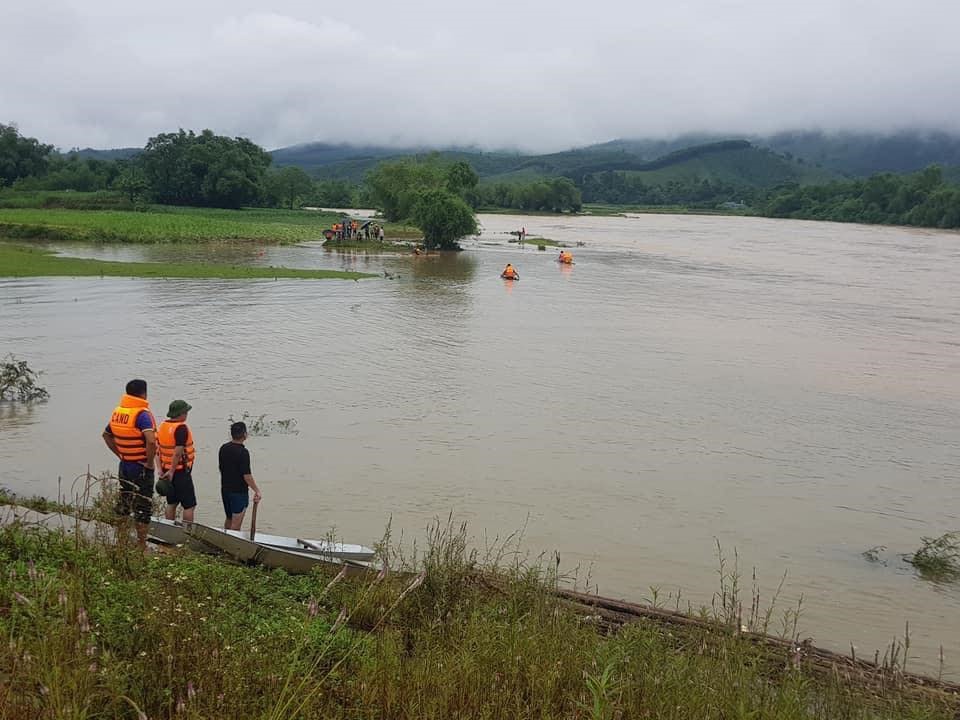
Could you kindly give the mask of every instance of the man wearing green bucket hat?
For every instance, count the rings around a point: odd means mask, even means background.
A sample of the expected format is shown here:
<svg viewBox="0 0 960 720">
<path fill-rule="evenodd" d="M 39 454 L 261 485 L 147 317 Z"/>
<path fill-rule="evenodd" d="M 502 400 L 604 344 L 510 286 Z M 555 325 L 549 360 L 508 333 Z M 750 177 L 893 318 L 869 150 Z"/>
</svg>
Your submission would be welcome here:
<svg viewBox="0 0 960 720">
<path fill-rule="evenodd" d="M 195 489 L 192 477 L 192 469 L 195 458 L 195 450 L 192 434 L 186 423 L 187 414 L 193 407 L 184 400 L 174 400 L 169 406 L 167 417 L 157 430 L 157 455 L 160 461 L 161 472 L 156 491 L 167 496 L 167 502 L 165 513 L 166 520 L 175 520 L 178 505 L 183 506 L 182 520 L 191 523 L 194 519 L 194 510 L 197 504 Z"/>
</svg>

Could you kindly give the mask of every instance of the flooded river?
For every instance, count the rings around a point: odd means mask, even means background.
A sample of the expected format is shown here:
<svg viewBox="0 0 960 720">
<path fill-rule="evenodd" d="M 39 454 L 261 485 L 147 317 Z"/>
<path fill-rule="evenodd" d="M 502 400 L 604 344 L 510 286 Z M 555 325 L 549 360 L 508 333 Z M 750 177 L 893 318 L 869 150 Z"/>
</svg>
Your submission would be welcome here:
<svg viewBox="0 0 960 720">
<path fill-rule="evenodd" d="M 911 623 L 911 667 L 937 672 L 938 647 L 944 645 L 947 677 L 960 676 L 960 587 L 923 582 L 900 560 L 926 537 L 960 529 L 960 234 L 945 232 L 741 218 L 650 215 L 624 218 L 481 216 L 484 233 L 457 256 L 339 256 L 313 244 L 296 247 L 61 247 L 67 253 L 113 259 L 180 259 L 220 254 L 240 263 L 368 270 L 381 276 L 367 281 L 214 281 L 135 279 L 0 279 L 0 353 L 14 352 L 42 370 L 51 401 L 28 409 L 0 408 L 0 482 L 18 493 L 56 495 L 58 479 L 115 466 L 99 435 L 126 379 L 145 377 L 158 417 L 174 397 L 194 404 L 189 420 L 197 439 L 198 520 L 216 523 L 222 518 L 215 456 L 233 414 L 295 420 L 298 432 L 250 439 L 254 471 L 264 491 L 259 527 L 320 537 L 332 527 L 349 542 L 375 542 L 391 518 L 395 535 L 420 539 L 428 522 L 451 512 L 468 523 L 476 546 L 522 529 L 524 550 L 560 554 L 561 567 L 605 594 L 640 600 L 682 593 L 683 603 L 707 604 L 718 587 L 716 541 L 731 558 L 736 548 L 746 584 L 755 566 L 765 600 L 788 573 L 775 618 L 802 598 L 801 632 L 823 645 L 871 656 Z M 528 234 L 574 244 L 575 266 L 558 266 L 555 251 L 508 243 L 508 232 L 524 226 Z M 522 278 L 510 284 L 497 276 L 509 260 Z M 872 564 L 862 552 L 884 545 Z"/>
</svg>

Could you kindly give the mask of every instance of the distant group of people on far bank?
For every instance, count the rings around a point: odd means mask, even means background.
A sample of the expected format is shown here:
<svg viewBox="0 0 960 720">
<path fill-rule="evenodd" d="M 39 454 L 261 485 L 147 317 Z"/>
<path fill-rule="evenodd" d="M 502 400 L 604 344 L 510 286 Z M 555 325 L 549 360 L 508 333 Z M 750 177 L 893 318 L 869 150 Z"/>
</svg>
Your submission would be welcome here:
<svg viewBox="0 0 960 720">
<path fill-rule="evenodd" d="M 175 520 L 178 506 L 183 509 L 183 520 L 192 523 L 197 502 L 192 472 L 196 456 L 193 435 L 186 422 L 191 405 L 182 399 L 174 400 L 169 404 L 166 418 L 158 427 L 147 399 L 147 382 L 141 378 L 129 381 L 102 434 L 105 444 L 119 459 L 119 496 L 116 513 L 124 517 L 134 516 L 139 544 L 145 549 L 151 516 L 154 491 L 166 498 L 165 518 Z M 230 440 L 220 447 L 218 461 L 226 529 L 240 530 L 249 501 L 249 491 L 254 490 L 254 504 L 261 502 L 262 494 L 252 474 L 249 453 L 245 445 L 248 436 L 245 422 L 235 422 L 230 427 Z"/>
<path fill-rule="evenodd" d="M 380 224 L 367 222 L 361 224 L 358 220 L 354 220 L 344 217 L 341 222 L 333 224 L 332 231 L 333 237 L 338 241 L 352 240 L 353 239 L 366 241 L 375 240 L 382 243 L 385 237 L 384 229 Z"/>
</svg>

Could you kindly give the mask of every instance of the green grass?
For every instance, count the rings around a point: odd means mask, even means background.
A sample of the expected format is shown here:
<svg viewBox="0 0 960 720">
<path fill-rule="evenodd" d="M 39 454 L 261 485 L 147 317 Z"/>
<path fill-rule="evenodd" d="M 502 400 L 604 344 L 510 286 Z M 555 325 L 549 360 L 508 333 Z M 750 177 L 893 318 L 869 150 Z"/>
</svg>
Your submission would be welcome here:
<svg viewBox="0 0 960 720">
<path fill-rule="evenodd" d="M 0 208 L 0 236 L 19 239 L 41 239 L 63 241 L 89 241 L 135 243 L 186 242 L 232 239 L 265 242 L 291 243 L 322 238 L 322 232 L 334 221 L 335 215 L 310 211 L 269 210 L 262 209 L 234 210 L 187 208 L 152 209 L 145 212 L 114 210 L 86 210 L 23 208 Z"/>
<path fill-rule="evenodd" d="M 381 551 L 412 573 L 331 581 L 329 573 L 295 577 L 232 564 L 184 550 L 144 557 L 127 546 L 90 544 L 38 529 L 0 528 L 0 720 L 32 718 L 270 718 L 391 718 L 397 720 L 463 718 L 569 719 L 664 718 L 800 720 L 810 718 L 951 718 L 957 710 L 957 699 L 931 692 L 919 697 L 898 691 L 894 682 L 867 690 L 841 672 L 819 673 L 764 652 L 747 637 L 729 631 L 636 621 L 615 632 L 602 632 L 590 612 L 567 604 L 551 592 L 558 578 L 501 545 L 484 559 L 468 547 L 465 528 L 439 524 L 428 530 L 422 553 L 404 558 L 391 550 L 388 535 Z"/>
<path fill-rule="evenodd" d="M 292 243 L 322 239 L 324 230 L 340 219 L 340 214 L 320 211 L 255 208 L 236 210 L 148 205 L 135 209 L 124 197 L 115 193 L 26 192 L 0 191 L 0 238 L 122 243 L 175 243 L 232 240 L 277 243 Z M 422 238 L 422 230 L 402 223 L 384 223 L 387 240 Z"/>
<path fill-rule="evenodd" d="M 315 279 L 337 278 L 342 279 L 357 279 L 374 276 L 366 273 L 330 270 L 243 266 L 210 264 L 118 262 L 56 256 L 47 251 L 36 248 L 0 243 L 0 277 L 64 276 L 69 277 L 138 277 L 247 279 L 262 278 L 269 279 L 292 278 Z"/>
<path fill-rule="evenodd" d="M 134 210 L 134 204 L 125 196 L 119 193 L 111 191 L 84 192 L 68 191 L 28 191 L 5 189 L 0 189 L 0 208 L 61 208 L 81 210 L 100 209 L 119 209 Z"/>
</svg>

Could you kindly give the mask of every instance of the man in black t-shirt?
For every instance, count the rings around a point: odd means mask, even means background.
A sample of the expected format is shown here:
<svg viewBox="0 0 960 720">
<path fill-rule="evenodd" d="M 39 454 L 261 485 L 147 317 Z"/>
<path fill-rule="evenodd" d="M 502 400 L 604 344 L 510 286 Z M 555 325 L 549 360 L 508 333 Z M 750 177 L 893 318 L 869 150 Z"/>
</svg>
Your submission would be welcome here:
<svg viewBox="0 0 960 720">
<path fill-rule="evenodd" d="M 259 503 L 263 497 L 252 475 L 249 452 L 244 445 L 247 435 L 247 428 L 244 422 L 234 422 L 230 429 L 232 440 L 222 445 L 219 451 L 219 466 L 221 477 L 221 491 L 226 518 L 224 528 L 229 529 L 240 530 L 249 500 L 249 488 L 254 490 L 254 503 Z"/>
</svg>

